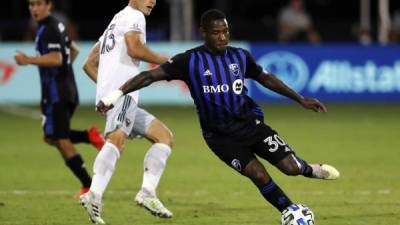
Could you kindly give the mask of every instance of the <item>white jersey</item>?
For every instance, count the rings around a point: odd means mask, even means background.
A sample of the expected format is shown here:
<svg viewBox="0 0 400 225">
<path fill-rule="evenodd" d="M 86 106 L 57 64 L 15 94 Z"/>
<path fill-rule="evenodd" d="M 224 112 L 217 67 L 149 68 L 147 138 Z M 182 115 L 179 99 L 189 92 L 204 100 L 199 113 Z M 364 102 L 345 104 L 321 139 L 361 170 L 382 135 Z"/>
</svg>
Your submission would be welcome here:
<svg viewBox="0 0 400 225">
<path fill-rule="evenodd" d="M 99 39 L 100 45 L 100 56 L 97 81 L 96 104 L 97 104 L 99 100 L 118 88 L 131 78 L 135 76 L 139 73 L 140 60 L 131 58 L 128 54 L 124 36 L 127 32 L 136 31 L 141 33 L 141 40 L 144 45 L 146 41 L 146 23 L 144 15 L 142 12 L 131 7 L 128 6 L 116 14 L 103 34 Z M 128 94 L 138 103 L 139 92 L 136 91 Z"/>
</svg>

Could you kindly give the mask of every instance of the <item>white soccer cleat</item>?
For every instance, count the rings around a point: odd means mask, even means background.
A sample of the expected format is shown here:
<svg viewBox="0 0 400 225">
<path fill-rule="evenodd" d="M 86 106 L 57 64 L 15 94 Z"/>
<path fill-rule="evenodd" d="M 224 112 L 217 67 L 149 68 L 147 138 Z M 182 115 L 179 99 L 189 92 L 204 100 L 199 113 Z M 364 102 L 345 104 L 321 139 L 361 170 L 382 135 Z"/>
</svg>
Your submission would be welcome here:
<svg viewBox="0 0 400 225">
<path fill-rule="evenodd" d="M 312 164 L 310 165 L 313 169 L 313 176 L 316 178 L 324 179 L 329 180 L 334 180 L 339 178 L 340 177 L 340 173 L 337 169 L 332 166 L 325 164 Z"/>
<path fill-rule="evenodd" d="M 135 197 L 134 201 L 139 205 L 142 206 L 149 211 L 152 215 L 157 216 L 163 218 L 171 218 L 173 215 L 173 213 L 167 209 L 157 197 L 146 196 L 142 191 L 139 191 Z"/>
<path fill-rule="evenodd" d="M 88 214 L 89 215 L 89 219 L 92 223 L 97 224 L 106 224 L 104 220 L 101 217 L 102 203 L 99 201 L 95 201 L 94 198 L 93 193 L 89 191 L 89 192 L 86 193 L 80 196 L 80 202 Z"/>
</svg>

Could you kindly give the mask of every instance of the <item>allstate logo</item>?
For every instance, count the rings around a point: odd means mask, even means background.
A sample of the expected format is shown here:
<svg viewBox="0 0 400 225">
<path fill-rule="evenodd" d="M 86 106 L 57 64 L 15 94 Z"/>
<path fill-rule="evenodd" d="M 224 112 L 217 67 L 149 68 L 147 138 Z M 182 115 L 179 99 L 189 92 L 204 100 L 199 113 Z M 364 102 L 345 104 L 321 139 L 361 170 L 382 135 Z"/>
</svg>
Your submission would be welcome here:
<svg viewBox="0 0 400 225">
<path fill-rule="evenodd" d="M 302 91 L 306 85 L 309 77 L 309 70 L 306 64 L 303 59 L 296 55 L 292 53 L 285 51 L 275 51 L 261 57 L 257 62 L 257 63 L 268 71 L 274 74 L 281 80 L 291 88 L 298 92 Z M 264 93 L 274 97 L 284 97 L 276 93 L 267 89 L 257 82 L 255 82 L 258 89 Z"/>
</svg>

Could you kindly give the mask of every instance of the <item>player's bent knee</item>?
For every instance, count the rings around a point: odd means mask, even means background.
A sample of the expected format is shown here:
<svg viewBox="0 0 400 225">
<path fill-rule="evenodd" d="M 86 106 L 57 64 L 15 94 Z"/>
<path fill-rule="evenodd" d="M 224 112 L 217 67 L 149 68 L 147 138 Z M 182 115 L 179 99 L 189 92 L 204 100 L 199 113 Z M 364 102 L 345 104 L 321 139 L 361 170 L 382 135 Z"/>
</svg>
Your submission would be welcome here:
<svg viewBox="0 0 400 225">
<path fill-rule="evenodd" d="M 293 164 L 289 163 L 290 164 L 286 164 L 281 170 L 283 173 L 289 176 L 295 176 L 300 175 L 301 172 L 299 166 L 298 168 L 297 164 Z"/>
<path fill-rule="evenodd" d="M 257 172 L 253 171 L 249 173 L 245 171 L 243 174 L 245 176 L 249 178 L 252 182 L 258 186 L 265 184 L 270 178 L 267 174 L 262 172 L 262 171 Z"/>
<path fill-rule="evenodd" d="M 171 131 L 168 128 L 164 127 L 163 128 L 158 131 L 160 132 L 155 132 L 154 135 L 155 133 L 153 140 L 154 138 L 155 143 L 162 143 L 167 145 L 172 146 L 173 142 L 173 135 Z"/>
<path fill-rule="evenodd" d="M 280 161 L 275 165 L 280 171 L 289 176 L 296 176 L 301 174 L 301 168 L 299 168 L 299 164 L 295 161 L 294 156 L 290 154 L 291 155 L 288 155 L 283 159 Z"/>
<path fill-rule="evenodd" d="M 262 164 L 255 160 L 253 160 L 248 164 L 242 174 L 252 180 L 252 182 L 256 184 L 257 185 L 262 185 L 266 183 L 270 178 L 268 174 L 265 170 L 265 169 L 262 165 Z"/>
<path fill-rule="evenodd" d="M 45 143 L 51 146 L 56 146 L 56 141 L 52 139 L 44 137 L 44 139 L 43 139 Z"/>
<path fill-rule="evenodd" d="M 262 184 L 266 183 L 269 178 L 266 174 L 260 171 L 260 172 L 255 173 L 253 179 L 253 181 L 254 179 L 257 183 Z"/>
<path fill-rule="evenodd" d="M 108 134 L 106 138 L 107 140 L 107 142 L 109 142 L 116 146 L 121 153 L 124 150 L 125 146 L 125 141 L 127 137 L 127 136 L 123 131 L 118 129 L 118 130 L 112 132 Z"/>
<path fill-rule="evenodd" d="M 173 135 L 169 128 L 160 121 L 157 119 L 155 119 L 152 123 L 146 134 L 145 133 L 146 138 L 150 140 L 155 143 L 162 143 L 172 147 L 173 143 Z"/>
<path fill-rule="evenodd" d="M 172 147 L 173 143 L 173 135 L 171 131 L 167 128 L 165 132 L 165 134 L 160 142 L 161 143 L 168 145 L 171 147 Z"/>
</svg>

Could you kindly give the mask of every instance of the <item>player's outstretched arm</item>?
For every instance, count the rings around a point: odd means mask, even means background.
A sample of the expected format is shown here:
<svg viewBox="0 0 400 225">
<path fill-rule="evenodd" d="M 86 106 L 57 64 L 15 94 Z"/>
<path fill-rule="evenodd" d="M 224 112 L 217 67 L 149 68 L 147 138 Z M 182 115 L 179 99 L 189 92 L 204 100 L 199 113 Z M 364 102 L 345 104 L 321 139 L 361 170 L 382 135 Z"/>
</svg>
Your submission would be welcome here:
<svg viewBox="0 0 400 225">
<path fill-rule="evenodd" d="M 88 76 L 95 82 L 97 82 L 98 69 L 99 63 L 99 53 L 100 45 L 98 41 L 92 48 L 90 51 L 90 52 L 86 59 L 85 58 L 83 69 Z"/>
<path fill-rule="evenodd" d="M 167 74 L 159 67 L 153 70 L 145 71 L 141 72 L 141 73 L 125 82 L 118 90 L 114 91 L 105 97 L 100 100 L 96 107 L 97 111 L 104 113 L 113 107 L 114 104 L 118 101 L 120 97 L 126 94 L 140 89 L 147 86 L 156 81 L 163 80 L 167 79 Z"/>
<path fill-rule="evenodd" d="M 292 99 L 297 102 L 301 104 L 304 108 L 312 110 L 316 112 L 327 112 L 326 106 L 317 100 L 318 99 L 304 97 L 299 94 L 288 86 L 274 75 L 270 73 L 264 72 L 262 75 L 258 76 L 256 80 L 265 87 L 275 92 L 285 96 Z"/>
</svg>

